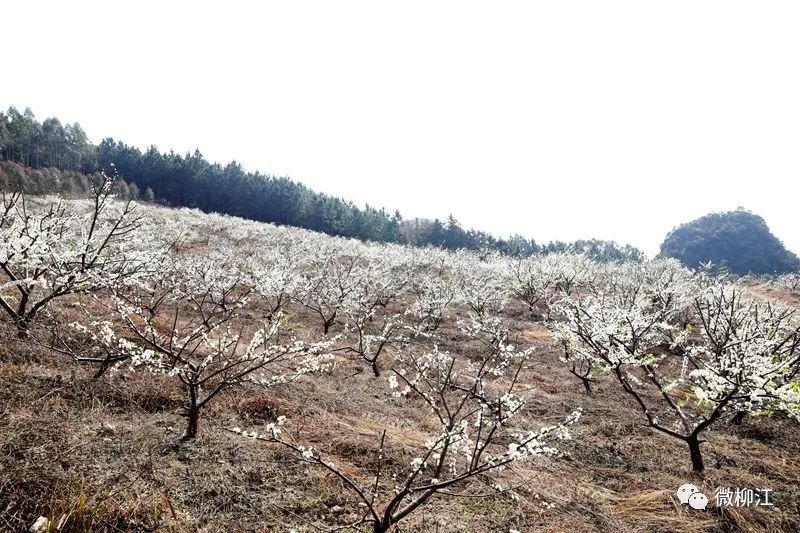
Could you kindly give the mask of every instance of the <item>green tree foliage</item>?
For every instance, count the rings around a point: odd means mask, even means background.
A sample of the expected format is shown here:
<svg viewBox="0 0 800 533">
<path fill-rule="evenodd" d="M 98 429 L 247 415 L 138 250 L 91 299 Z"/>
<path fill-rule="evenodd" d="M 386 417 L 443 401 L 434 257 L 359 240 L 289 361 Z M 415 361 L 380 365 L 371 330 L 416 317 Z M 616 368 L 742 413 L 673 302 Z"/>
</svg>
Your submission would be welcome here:
<svg viewBox="0 0 800 533">
<path fill-rule="evenodd" d="M 297 226 L 334 235 L 373 241 L 402 243 L 420 246 L 431 245 L 448 249 L 495 250 L 511 255 L 526 256 L 541 253 L 571 251 L 582 252 L 600 260 L 641 260 L 644 256 L 639 250 L 605 241 L 580 241 L 573 243 L 552 243 L 545 247 L 518 235 L 507 239 L 498 239 L 487 233 L 471 229 L 465 230 L 452 215 L 446 221 L 421 219 L 404 221 L 399 211 L 392 214 L 369 205 L 359 207 L 346 200 L 313 191 L 291 179 L 247 171 L 236 161 L 223 165 L 207 161 L 199 151 L 182 155 L 173 152 L 162 153 L 154 145 L 145 151 L 108 137 L 96 146 L 92 145 L 79 123 L 63 125 L 57 118 L 49 118 L 40 124 L 29 108 L 22 113 L 12 107 L 5 113 L 0 113 L 0 159 L 9 161 L 0 168 L 0 187 L 6 189 L 23 188 L 29 193 L 58 192 L 73 195 L 86 194 L 91 177 L 78 178 L 75 171 L 90 175 L 101 171 L 118 178 L 113 192 L 120 196 L 141 196 L 144 201 L 155 201 L 178 207 L 192 207 L 276 224 Z"/>
<path fill-rule="evenodd" d="M 579 253 L 584 254 L 596 260 L 604 262 L 625 261 L 642 261 L 646 258 L 641 250 L 629 245 L 620 246 L 615 242 L 596 239 L 580 240 L 569 243 L 558 241 L 551 242 L 541 248 L 543 253 Z"/>
<path fill-rule="evenodd" d="M 63 170 L 90 173 L 97 170 L 95 147 L 90 143 L 86 134 L 78 123 L 63 125 L 57 118 L 49 118 L 40 124 L 31 110 L 27 109 L 22 113 L 12 106 L 6 113 L 0 113 L 0 159 L 14 161 L 31 167 L 53 167 Z"/>
<path fill-rule="evenodd" d="M 740 207 L 738 210 L 724 213 L 713 213 L 682 225 L 672 230 L 661 245 L 661 256 L 674 257 L 690 268 L 696 268 L 710 262 L 717 267 L 739 275 L 784 273 L 800 269 L 800 261 L 797 256 L 786 249 L 780 240 L 771 233 L 763 218 Z"/>
<path fill-rule="evenodd" d="M 78 172 L 60 170 L 54 167 L 34 169 L 12 161 L 0 162 L 0 191 L 7 192 L 22 190 L 31 194 L 39 194 L 58 193 L 66 197 L 84 197 L 91 192 L 91 180 L 98 178 L 97 174 L 89 176 Z"/>
</svg>

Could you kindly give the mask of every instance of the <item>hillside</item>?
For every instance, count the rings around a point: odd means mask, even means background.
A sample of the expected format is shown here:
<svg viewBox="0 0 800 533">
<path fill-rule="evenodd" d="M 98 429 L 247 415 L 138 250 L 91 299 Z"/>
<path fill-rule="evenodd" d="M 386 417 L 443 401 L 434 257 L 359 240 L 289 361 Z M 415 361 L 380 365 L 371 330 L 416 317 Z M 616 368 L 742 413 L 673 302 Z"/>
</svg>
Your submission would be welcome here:
<svg viewBox="0 0 800 533">
<path fill-rule="evenodd" d="M 516 258 L 364 242 L 187 209 L 127 205 L 99 192 L 99 205 L 89 200 L 66 201 L 62 212 L 50 210 L 54 198 L 27 198 L 25 212 L 8 199 L 1 220 L 0 312 L 0 529 L 20 531 L 35 523 L 62 531 L 357 531 L 795 531 L 800 529 L 800 390 L 794 377 L 770 372 L 770 363 L 797 368 L 798 325 L 777 312 L 771 316 L 738 285 L 690 272 L 672 261 L 608 264 L 569 254 Z M 770 488 L 773 507 L 715 507 L 713 493 L 718 487 Z M 709 337 L 695 324 L 731 312 L 736 320 L 735 343 Z M 705 511 L 679 505 L 676 489 L 692 482 L 712 500 Z M 764 327 L 795 343 L 764 344 L 752 332 Z M 718 372 L 747 364 L 750 371 L 734 382 L 719 383 Z M 29 305 L 56 294 L 35 316 L 18 312 L 24 292 Z M 700 465 L 690 451 L 693 441 L 700 449 Z"/>
<path fill-rule="evenodd" d="M 785 248 L 781 241 L 772 234 L 763 218 L 743 209 L 729 212 L 710 214 L 677 227 L 666 237 L 661 247 L 661 256 L 677 258 L 689 268 L 697 268 L 708 262 L 738 275 L 755 274 L 782 274 L 800 269 L 800 259 Z"/>
<path fill-rule="evenodd" d="M 209 161 L 197 150 L 191 154 L 161 153 L 154 145 L 145 151 L 109 137 L 94 146 L 78 123 L 64 125 L 56 118 L 48 118 L 40 123 L 30 109 L 20 112 L 12 107 L 5 113 L 0 112 L 0 190 L 7 191 L 22 187 L 34 194 L 50 193 L 75 194 L 88 190 L 89 175 L 103 172 L 124 182 L 128 188 L 124 193 L 170 206 L 198 208 L 206 212 L 222 213 L 259 221 L 299 227 L 337 236 L 352 237 L 368 241 L 437 246 L 447 249 L 493 250 L 509 254 L 526 256 L 541 253 L 567 252 L 586 253 L 601 260 L 642 260 L 643 252 L 631 246 L 593 239 L 542 244 L 518 234 L 505 238 L 498 238 L 484 231 L 463 228 L 452 214 L 447 220 L 425 219 L 404 220 L 398 210 L 393 213 L 368 205 L 362 207 L 344 199 L 316 192 L 296 180 L 246 170 L 236 161 L 223 165 Z M 62 173 L 66 176 L 63 185 L 59 177 Z"/>
</svg>

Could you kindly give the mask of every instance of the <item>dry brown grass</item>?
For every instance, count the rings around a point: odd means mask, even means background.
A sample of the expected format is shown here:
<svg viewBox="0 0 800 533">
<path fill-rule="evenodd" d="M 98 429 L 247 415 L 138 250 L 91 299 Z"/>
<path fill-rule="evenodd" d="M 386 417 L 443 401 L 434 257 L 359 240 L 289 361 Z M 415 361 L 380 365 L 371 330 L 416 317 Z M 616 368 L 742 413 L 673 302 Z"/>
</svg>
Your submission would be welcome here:
<svg viewBox="0 0 800 533">
<path fill-rule="evenodd" d="M 0 325 L 0 412 L 0 530 L 23 531 L 39 516 L 49 517 L 65 531 L 288 531 L 316 531 L 355 521 L 361 508 L 337 479 L 294 458 L 280 448 L 240 438 L 224 431 L 224 427 L 258 428 L 281 413 L 290 419 L 289 429 L 300 442 L 314 446 L 354 478 L 368 483 L 376 466 L 375 448 L 382 432 L 387 431 L 386 454 L 390 469 L 405 466 L 433 428 L 416 400 L 399 401 L 389 395 L 384 376 L 376 380 L 361 361 L 343 359 L 330 374 L 304 378 L 293 387 L 229 391 L 207 407 L 196 442 L 179 443 L 184 421 L 180 416 L 181 394 L 167 378 L 144 373 L 91 379 L 92 372 L 36 346 L 16 340 L 12 332 Z M 635 406 L 609 382 L 600 381 L 590 397 L 558 361 L 559 348 L 525 310 L 512 308 L 519 343 L 537 346 L 536 364 L 525 370 L 520 380 L 530 389 L 527 416 L 536 423 L 552 423 L 581 405 L 585 415 L 574 431 L 575 440 L 567 444 L 568 458 L 537 459 L 499 477 L 502 484 L 516 486 L 517 500 L 507 496 L 438 498 L 400 524 L 401 531 L 541 531 L 554 532 L 613 531 L 682 532 L 731 531 L 799 531 L 800 523 L 800 427 L 786 419 L 747 420 L 740 426 L 721 426 L 708 433 L 704 451 L 708 469 L 704 476 L 691 473 L 688 452 L 681 443 L 645 428 Z M 678 505 L 673 491 L 682 483 L 693 482 L 709 496 L 717 486 L 772 487 L 775 507 L 695 511 Z M 297 335 L 313 337 L 318 326 L 304 309 L 291 309 L 289 323 Z M 443 332 L 444 348 L 456 352 L 470 349 L 449 319 Z M 484 480 L 475 480 L 473 488 L 485 492 Z M 58 312 L 76 313 L 66 306 Z"/>
<path fill-rule="evenodd" d="M 748 294 L 756 297 L 764 301 L 776 301 L 788 307 L 800 308 L 800 293 L 794 293 L 786 289 L 778 287 L 765 283 L 754 281 L 747 283 Z"/>
</svg>

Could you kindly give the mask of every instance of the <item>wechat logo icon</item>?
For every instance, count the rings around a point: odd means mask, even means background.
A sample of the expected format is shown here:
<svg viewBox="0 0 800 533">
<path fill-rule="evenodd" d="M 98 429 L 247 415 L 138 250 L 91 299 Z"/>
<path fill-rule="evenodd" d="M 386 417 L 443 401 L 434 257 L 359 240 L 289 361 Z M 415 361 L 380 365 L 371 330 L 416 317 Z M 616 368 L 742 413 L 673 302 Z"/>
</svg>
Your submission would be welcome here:
<svg viewBox="0 0 800 533">
<path fill-rule="evenodd" d="M 694 484 L 683 484 L 678 489 L 676 493 L 679 501 L 682 505 L 687 505 L 693 509 L 700 510 L 704 510 L 708 504 L 708 499 Z"/>
</svg>

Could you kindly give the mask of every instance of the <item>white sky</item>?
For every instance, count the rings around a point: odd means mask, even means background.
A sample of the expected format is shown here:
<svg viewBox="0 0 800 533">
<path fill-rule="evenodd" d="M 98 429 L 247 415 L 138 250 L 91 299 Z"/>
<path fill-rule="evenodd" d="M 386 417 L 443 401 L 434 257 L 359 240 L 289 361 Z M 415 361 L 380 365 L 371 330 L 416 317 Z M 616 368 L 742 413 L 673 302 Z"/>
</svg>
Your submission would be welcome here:
<svg viewBox="0 0 800 533">
<path fill-rule="evenodd" d="M 31 107 L 40 120 L 55 115 L 64 122 L 79 121 L 95 143 L 107 135 L 144 148 L 151 144 L 182 152 L 199 147 L 207 158 L 221 162 L 236 159 L 248 169 L 292 177 L 317 190 L 400 211 L 407 218 L 456 216 L 465 225 L 504 235 L 515 232 L 540 240 L 598 237 L 634 244 L 653 254 L 671 227 L 711 211 L 745 207 L 765 217 L 773 232 L 796 252 L 800 252 L 797 180 L 800 170 L 800 2 L 681 1 L 407 2 L 125 2 L 12 1 L 3 3 L 2 36 L 5 50 L 0 106 Z"/>
</svg>

